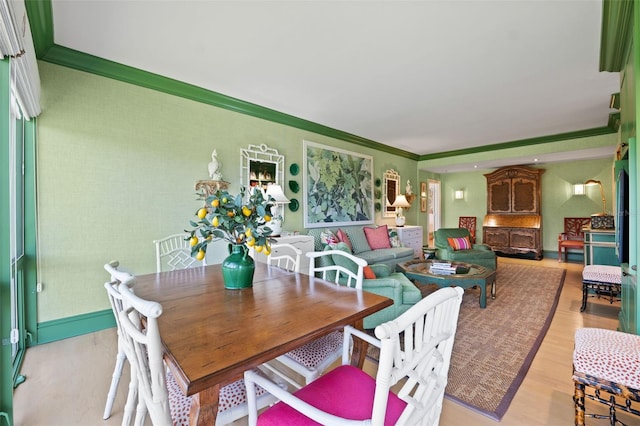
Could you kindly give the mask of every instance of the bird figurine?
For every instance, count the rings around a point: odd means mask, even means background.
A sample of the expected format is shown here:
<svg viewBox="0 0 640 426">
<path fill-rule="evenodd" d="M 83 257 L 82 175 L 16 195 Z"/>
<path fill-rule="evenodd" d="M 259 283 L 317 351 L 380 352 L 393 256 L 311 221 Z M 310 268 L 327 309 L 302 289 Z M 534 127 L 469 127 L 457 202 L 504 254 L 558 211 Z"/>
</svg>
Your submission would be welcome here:
<svg viewBox="0 0 640 426">
<path fill-rule="evenodd" d="M 220 171 L 222 167 L 222 166 L 217 159 L 217 150 L 214 149 L 211 156 L 212 160 L 208 165 L 209 176 L 210 176 L 212 180 L 222 180 L 222 175 Z"/>
</svg>

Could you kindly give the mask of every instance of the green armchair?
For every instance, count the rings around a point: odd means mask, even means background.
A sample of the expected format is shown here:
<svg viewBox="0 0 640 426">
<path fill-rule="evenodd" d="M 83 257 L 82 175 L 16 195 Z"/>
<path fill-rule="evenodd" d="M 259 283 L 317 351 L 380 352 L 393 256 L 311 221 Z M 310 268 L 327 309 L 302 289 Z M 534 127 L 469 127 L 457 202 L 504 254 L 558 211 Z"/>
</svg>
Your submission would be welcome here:
<svg viewBox="0 0 640 426">
<path fill-rule="evenodd" d="M 435 243 L 437 250 L 437 259 L 463 262 L 475 264 L 494 270 L 497 268 L 497 259 L 495 254 L 488 245 L 482 244 L 472 244 L 471 249 L 455 250 L 449 243 L 448 238 L 459 238 L 470 237 L 469 231 L 464 228 L 441 228 L 435 231 Z"/>
<path fill-rule="evenodd" d="M 422 295 L 419 289 L 402 273 L 394 272 L 385 264 L 378 264 L 368 265 L 377 278 L 365 279 L 363 269 L 367 262 L 352 255 L 344 243 L 339 243 L 337 247 L 333 248 L 327 246 L 323 252 L 313 252 L 307 253 L 307 257 L 314 259 L 314 267 L 310 270 L 310 274 L 344 285 L 350 286 L 393 299 L 393 305 L 364 318 L 364 329 L 372 329 L 381 324 L 396 318 L 422 299 Z"/>
</svg>

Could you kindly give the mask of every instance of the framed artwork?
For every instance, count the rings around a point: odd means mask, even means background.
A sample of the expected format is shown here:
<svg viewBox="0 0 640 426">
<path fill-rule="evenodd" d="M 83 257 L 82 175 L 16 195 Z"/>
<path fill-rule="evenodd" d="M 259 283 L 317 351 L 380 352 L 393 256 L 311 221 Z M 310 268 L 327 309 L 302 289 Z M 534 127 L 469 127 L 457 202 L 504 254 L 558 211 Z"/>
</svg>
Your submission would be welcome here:
<svg viewBox="0 0 640 426">
<path fill-rule="evenodd" d="M 303 146 L 303 159 L 304 167 L 303 182 L 304 228 L 311 228 L 374 223 L 373 172 L 373 160 L 371 156 L 327 146 L 304 140 Z"/>
<path fill-rule="evenodd" d="M 427 210 L 427 194 L 428 196 L 427 189 L 427 183 L 425 182 L 421 182 L 420 185 L 420 211 L 422 212 L 426 212 Z"/>
</svg>

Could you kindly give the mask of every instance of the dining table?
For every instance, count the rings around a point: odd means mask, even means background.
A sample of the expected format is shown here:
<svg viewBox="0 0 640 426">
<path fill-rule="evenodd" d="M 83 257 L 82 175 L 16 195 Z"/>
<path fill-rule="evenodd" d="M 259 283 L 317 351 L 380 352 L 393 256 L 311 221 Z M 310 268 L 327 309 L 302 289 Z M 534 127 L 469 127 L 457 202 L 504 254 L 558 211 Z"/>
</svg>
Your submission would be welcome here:
<svg viewBox="0 0 640 426">
<path fill-rule="evenodd" d="M 288 271 L 261 263 L 256 263 L 252 288 L 243 289 L 225 289 L 220 264 L 137 276 L 134 288 L 138 296 L 161 303 L 164 312 L 157 318 L 165 353 L 165 362 L 185 395 L 192 397 L 190 425 L 213 425 L 217 416 L 219 391 L 221 387 L 243 377 L 244 371 L 258 366 L 335 330 L 351 325 L 361 329 L 366 316 L 392 305 L 391 299 L 361 290 L 343 286 L 307 275 Z M 362 367 L 366 353 L 367 343 L 355 338 L 350 363 Z"/>
</svg>

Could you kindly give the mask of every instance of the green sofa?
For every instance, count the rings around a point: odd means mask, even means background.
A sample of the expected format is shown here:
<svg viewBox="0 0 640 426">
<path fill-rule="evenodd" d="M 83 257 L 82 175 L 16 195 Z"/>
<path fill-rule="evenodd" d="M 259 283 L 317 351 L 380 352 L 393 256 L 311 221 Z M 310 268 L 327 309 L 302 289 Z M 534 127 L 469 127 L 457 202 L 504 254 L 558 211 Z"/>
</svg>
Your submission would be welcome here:
<svg viewBox="0 0 640 426">
<path fill-rule="evenodd" d="M 464 228 L 441 228 L 435 231 L 435 243 L 437 250 L 436 255 L 438 259 L 462 262 L 476 264 L 493 270 L 497 270 L 497 259 L 495 254 L 488 245 L 482 244 L 473 244 L 471 249 L 461 250 L 455 250 L 449 243 L 448 238 L 461 238 L 470 236 L 469 231 Z"/>
</svg>

